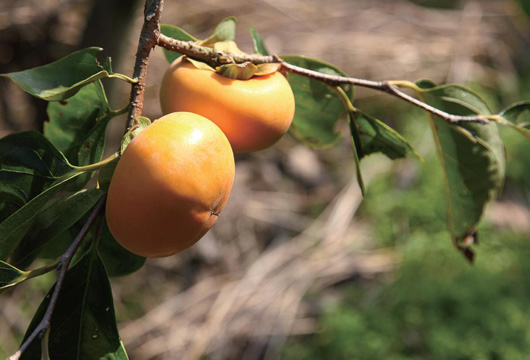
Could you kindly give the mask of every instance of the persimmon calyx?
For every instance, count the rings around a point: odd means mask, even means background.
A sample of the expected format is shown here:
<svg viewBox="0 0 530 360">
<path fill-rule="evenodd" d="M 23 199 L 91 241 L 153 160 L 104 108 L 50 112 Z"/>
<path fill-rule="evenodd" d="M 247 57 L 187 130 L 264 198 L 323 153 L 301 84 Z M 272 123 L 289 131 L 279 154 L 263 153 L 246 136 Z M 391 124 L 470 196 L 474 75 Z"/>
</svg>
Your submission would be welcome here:
<svg viewBox="0 0 530 360">
<path fill-rule="evenodd" d="M 265 63 L 256 65 L 250 62 L 246 62 L 238 64 L 225 64 L 214 68 L 205 63 L 185 56 L 184 59 L 192 64 L 198 69 L 211 71 L 228 78 L 240 80 L 247 80 L 257 76 L 266 76 L 278 71 L 281 67 L 281 64 L 277 63 Z"/>
</svg>

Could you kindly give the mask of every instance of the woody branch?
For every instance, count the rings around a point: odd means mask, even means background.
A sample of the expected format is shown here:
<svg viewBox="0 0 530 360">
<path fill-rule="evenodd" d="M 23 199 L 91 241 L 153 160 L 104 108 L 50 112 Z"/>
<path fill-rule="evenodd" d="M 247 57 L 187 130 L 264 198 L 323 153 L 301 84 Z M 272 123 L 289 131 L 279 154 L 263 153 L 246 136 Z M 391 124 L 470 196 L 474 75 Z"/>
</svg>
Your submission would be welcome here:
<svg viewBox="0 0 530 360">
<path fill-rule="evenodd" d="M 232 54 L 199 45 L 194 42 L 182 41 L 160 34 L 157 41 L 158 45 L 168 50 L 177 52 L 192 58 L 206 63 L 214 67 L 227 64 L 251 62 L 255 64 L 270 63 L 277 63 L 281 64 L 281 70 L 303 76 L 323 82 L 330 86 L 353 85 L 367 88 L 386 93 L 399 98 L 416 106 L 434 115 L 451 124 L 459 124 L 467 122 L 474 122 L 484 124 L 489 122 L 488 118 L 482 115 L 470 116 L 463 116 L 451 114 L 438 109 L 423 102 L 405 93 L 395 84 L 391 81 L 375 81 L 351 77 L 330 75 L 311 70 L 288 63 L 276 55 L 266 56 L 242 54 Z"/>
</svg>

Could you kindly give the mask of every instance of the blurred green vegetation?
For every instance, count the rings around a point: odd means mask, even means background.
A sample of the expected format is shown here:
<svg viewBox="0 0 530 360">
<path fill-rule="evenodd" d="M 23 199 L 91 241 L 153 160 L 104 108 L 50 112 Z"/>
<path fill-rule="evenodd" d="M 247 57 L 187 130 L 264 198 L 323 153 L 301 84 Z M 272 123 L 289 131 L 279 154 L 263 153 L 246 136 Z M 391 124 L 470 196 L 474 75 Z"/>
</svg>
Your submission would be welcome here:
<svg viewBox="0 0 530 360">
<path fill-rule="evenodd" d="M 385 108 L 381 114 L 375 114 L 398 128 L 426 159 L 425 163 L 404 160 L 396 162 L 393 171 L 379 176 L 371 184 L 356 218 L 372 224 L 375 247 L 393 247 L 402 257 L 402 262 L 391 280 L 367 281 L 356 279 L 338 287 L 339 299 L 322 300 L 322 314 L 319 321 L 319 331 L 314 335 L 292 338 L 286 347 L 282 358 L 290 360 L 334 359 L 363 360 L 383 359 L 394 360 L 444 359 L 459 360 L 507 360 L 528 359 L 530 352 L 530 247 L 530 235 L 525 229 L 497 228 L 485 219 L 479 227 L 479 245 L 473 247 L 477 255 L 475 264 L 471 265 L 452 246 L 446 224 L 443 178 L 428 125 L 421 113 L 398 105 L 396 109 Z M 508 159 L 504 200 L 513 200 L 528 207 L 528 193 L 530 174 L 530 145 L 526 139 L 510 129 L 502 128 L 501 132 L 505 140 Z M 496 111 L 495 93 L 481 87 L 481 92 Z M 394 114 L 394 118 L 385 117 L 384 112 Z M 530 88 L 530 80 L 521 87 Z"/>
<path fill-rule="evenodd" d="M 488 227 L 481 229 L 489 234 L 480 247 L 479 258 L 475 266 L 470 266 L 447 246 L 447 236 L 441 232 L 434 232 L 428 236 L 424 233 L 414 231 L 403 251 L 405 256 L 395 281 L 390 284 L 367 288 L 357 284 L 350 285 L 342 302 L 325 309 L 319 333 L 308 338 L 292 341 L 285 351 L 284 359 L 388 359 L 392 360 L 437 359 L 469 360 L 526 359 L 530 351 L 529 315 L 530 311 L 530 283 L 527 276 L 530 270 L 530 245 L 527 234 L 520 234 L 510 231 L 495 231 Z"/>
</svg>

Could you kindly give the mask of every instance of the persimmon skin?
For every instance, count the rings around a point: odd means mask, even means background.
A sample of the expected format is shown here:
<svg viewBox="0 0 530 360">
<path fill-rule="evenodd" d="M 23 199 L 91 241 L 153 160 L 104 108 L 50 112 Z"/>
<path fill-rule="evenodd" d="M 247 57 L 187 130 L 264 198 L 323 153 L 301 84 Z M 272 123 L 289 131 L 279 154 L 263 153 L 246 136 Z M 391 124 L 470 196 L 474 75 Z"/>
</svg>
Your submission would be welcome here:
<svg viewBox="0 0 530 360">
<path fill-rule="evenodd" d="M 271 146 L 283 136 L 290 126 L 294 117 L 295 105 L 293 92 L 286 78 L 278 72 L 263 76 L 257 76 L 247 80 L 237 80 L 225 77 L 214 72 L 197 68 L 181 57 L 173 62 L 164 75 L 160 90 L 160 101 L 163 114 L 179 111 L 188 111 L 204 116 L 217 124 L 225 134 L 229 140 L 235 153 L 243 153 L 261 150 Z"/>
<path fill-rule="evenodd" d="M 110 183 L 106 206 L 106 218 L 110 231 L 118 242 L 126 249 L 138 255 L 149 257 L 163 257 L 175 254 L 188 248 L 197 242 L 211 227 L 226 204 L 233 184 L 235 171 L 234 156 L 227 138 L 215 124 L 202 116 L 190 113 L 181 112 L 168 114 L 157 120 L 145 129 L 131 141 L 120 158 Z"/>
</svg>

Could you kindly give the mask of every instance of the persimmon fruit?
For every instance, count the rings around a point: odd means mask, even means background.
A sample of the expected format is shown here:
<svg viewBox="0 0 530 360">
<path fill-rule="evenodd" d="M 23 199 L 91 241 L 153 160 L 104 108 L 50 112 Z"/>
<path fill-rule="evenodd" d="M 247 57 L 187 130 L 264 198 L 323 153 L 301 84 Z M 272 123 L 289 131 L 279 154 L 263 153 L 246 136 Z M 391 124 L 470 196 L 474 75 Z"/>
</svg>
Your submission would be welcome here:
<svg viewBox="0 0 530 360">
<path fill-rule="evenodd" d="M 204 116 L 217 124 L 225 134 L 229 140 L 235 153 L 245 153 L 265 149 L 279 140 L 288 129 L 294 117 L 295 105 L 293 92 L 287 80 L 281 73 L 277 71 L 267 75 L 253 77 L 247 80 L 238 80 L 229 78 L 208 70 L 198 68 L 181 57 L 173 62 L 164 75 L 160 89 L 160 101 L 163 114 L 179 111 L 188 111 Z"/>
<path fill-rule="evenodd" d="M 185 112 L 167 114 L 155 121 L 134 138 L 125 149 L 118 163 L 110 183 L 106 206 L 106 217 L 109 228 L 116 240 L 125 248 L 133 253 L 148 257 L 162 257 L 172 255 L 188 248 L 197 242 L 214 224 L 227 201 L 233 184 L 235 169 L 233 152 L 225 135 L 214 123 L 199 115 Z"/>
</svg>

